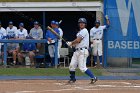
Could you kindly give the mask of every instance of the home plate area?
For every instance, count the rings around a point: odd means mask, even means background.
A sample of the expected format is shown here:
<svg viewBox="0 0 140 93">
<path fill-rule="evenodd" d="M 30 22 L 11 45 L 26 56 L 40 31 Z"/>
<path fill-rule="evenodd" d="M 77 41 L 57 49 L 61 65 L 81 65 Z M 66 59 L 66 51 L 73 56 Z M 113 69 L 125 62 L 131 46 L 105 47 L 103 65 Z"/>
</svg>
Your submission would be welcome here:
<svg viewBox="0 0 140 93">
<path fill-rule="evenodd" d="M 76 83 L 72 84 L 68 84 L 67 81 L 61 80 L 9 80 L 7 81 L 3 80 L 1 81 L 0 82 L 0 93 L 138 93 L 139 90 L 140 92 L 140 80 L 100 80 L 95 83 L 96 84 L 89 84 L 89 81 L 87 80 L 78 80 Z"/>
</svg>

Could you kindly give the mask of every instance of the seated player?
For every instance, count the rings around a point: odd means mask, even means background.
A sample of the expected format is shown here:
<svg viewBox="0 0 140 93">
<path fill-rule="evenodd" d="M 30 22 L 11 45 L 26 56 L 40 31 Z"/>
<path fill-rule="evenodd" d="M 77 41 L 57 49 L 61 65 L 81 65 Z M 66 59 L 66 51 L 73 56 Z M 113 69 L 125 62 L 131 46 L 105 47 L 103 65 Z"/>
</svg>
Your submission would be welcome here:
<svg viewBox="0 0 140 93">
<path fill-rule="evenodd" d="M 13 25 L 13 22 L 11 21 L 10 20 L 9 25 L 6 30 L 7 31 L 7 35 L 9 39 L 15 39 L 16 37 L 17 31 L 17 27 Z"/>
<path fill-rule="evenodd" d="M 16 60 L 17 55 L 19 52 L 19 44 L 15 43 L 9 43 L 8 42 L 7 47 L 8 56 L 12 56 L 13 58 L 13 63 L 11 64 L 15 65 L 17 63 Z"/>
<path fill-rule="evenodd" d="M 2 23 L 0 21 L 0 39 L 5 39 L 7 36 L 6 30 L 2 27 Z M 3 56 L 3 47 L 3 43 L 0 43 L 0 49 L 1 53 L 0 51 L 0 56 Z M 3 61 L 3 57 L 2 58 L 2 63 Z"/>
<path fill-rule="evenodd" d="M 13 58 L 13 63 L 11 64 L 15 65 L 16 63 L 16 57 L 19 51 L 19 44 L 15 43 L 9 43 L 8 42 L 7 47 L 8 56 L 12 56 Z M 16 39 L 17 29 L 17 27 L 13 25 L 13 22 L 11 21 L 10 20 L 9 25 L 6 30 L 7 31 L 7 35 L 8 39 Z"/>
<path fill-rule="evenodd" d="M 31 29 L 29 34 L 33 39 L 38 40 L 39 40 L 43 38 L 43 33 L 42 29 L 39 24 L 39 22 L 35 21 L 34 23 L 34 27 Z M 38 53 L 41 48 L 41 43 L 37 43 L 37 50 L 36 50 Z"/>
<path fill-rule="evenodd" d="M 25 39 L 26 37 L 27 36 L 28 36 L 27 30 L 24 28 L 24 23 L 20 23 L 19 25 L 19 29 L 17 31 L 16 38 L 19 39 Z"/>
<path fill-rule="evenodd" d="M 32 67 L 34 64 L 34 59 L 36 47 L 35 43 L 23 43 L 22 49 L 23 48 L 22 50 L 27 53 L 29 53 L 26 55 L 29 55 L 30 60 Z M 18 61 L 21 63 L 23 63 L 24 59 L 26 56 L 24 53 L 20 52 L 19 54 L 18 52 Z M 31 39 L 31 37 L 26 37 L 26 39 Z"/>
</svg>

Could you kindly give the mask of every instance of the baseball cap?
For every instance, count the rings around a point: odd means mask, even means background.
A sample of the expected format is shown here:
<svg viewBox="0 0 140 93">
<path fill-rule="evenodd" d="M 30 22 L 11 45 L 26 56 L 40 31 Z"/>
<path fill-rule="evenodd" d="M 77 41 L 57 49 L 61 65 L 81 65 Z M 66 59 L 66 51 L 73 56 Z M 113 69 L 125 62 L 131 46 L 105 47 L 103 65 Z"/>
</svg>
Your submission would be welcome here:
<svg viewBox="0 0 140 93">
<path fill-rule="evenodd" d="M 13 22 L 11 21 L 9 21 L 9 25 L 13 25 Z"/>
<path fill-rule="evenodd" d="M 59 22 L 55 22 L 55 24 L 59 26 Z"/>
<path fill-rule="evenodd" d="M 101 21 L 97 20 L 96 19 L 95 24 L 100 24 L 100 22 Z"/>
<path fill-rule="evenodd" d="M 24 23 L 20 23 L 19 26 L 24 27 Z"/>
<path fill-rule="evenodd" d="M 40 22 L 36 21 L 35 20 L 34 25 L 39 25 L 39 23 Z"/>
<path fill-rule="evenodd" d="M 55 24 L 57 23 L 53 20 L 52 22 L 51 20 L 51 24 Z"/>
</svg>

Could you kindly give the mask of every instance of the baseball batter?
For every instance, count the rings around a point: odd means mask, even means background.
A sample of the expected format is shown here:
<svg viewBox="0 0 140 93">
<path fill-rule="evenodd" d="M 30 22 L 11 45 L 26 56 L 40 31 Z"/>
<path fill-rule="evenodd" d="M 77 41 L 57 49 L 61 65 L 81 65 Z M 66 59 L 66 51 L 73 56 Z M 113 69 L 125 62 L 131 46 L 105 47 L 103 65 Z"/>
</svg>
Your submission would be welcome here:
<svg viewBox="0 0 140 93">
<path fill-rule="evenodd" d="M 75 47 L 75 51 L 72 57 L 71 62 L 69 67 L 70 73 L 70 78 L 69 83 L 74 83 L 76 81 L 75 74 L 75 70 L 77 67 L 78 66 L 81 71 L 88 75 L 91 79 L 91 84 L 95 83 L 97 81 L 97 77 L 95 77 L 92 73 L 86 66 L 86 61 L 89 54 L 88 50 L 89 46 L 89 34 L 87 29 L 86 28 L 87 22 L 85 18 L 80 18 L 78 21 L 78 23 L 80 30 L 77 34 L 77 38 L 73 41 L 72 42 L 68 42 L 66 43 L 70 46 L 74 46 Z"/>
<path fill-rule="evenodd" d="M 104 29 L 108 28 L 110 24 L 108 17 L 107 15 L 106 18 L 107 25 L 101 26 L 100 27 L 100 22 L 98 19 L 95 23 L 95 27 L 93 27 L 90 31 L 90 41 L 91 39 L 90 43 L 91 41 L 91 46 L 93 49 L 93 53 L 94 57 L 92 58 L 94 58 L 94 62 L 96 66 L 97 64 L 97 56 L 99 56 L 100 64 L 101 66 L 102 64 L 102 53 L 103 55 L 102 48 L 102 41 L 103 33 Z"/>
</svg>

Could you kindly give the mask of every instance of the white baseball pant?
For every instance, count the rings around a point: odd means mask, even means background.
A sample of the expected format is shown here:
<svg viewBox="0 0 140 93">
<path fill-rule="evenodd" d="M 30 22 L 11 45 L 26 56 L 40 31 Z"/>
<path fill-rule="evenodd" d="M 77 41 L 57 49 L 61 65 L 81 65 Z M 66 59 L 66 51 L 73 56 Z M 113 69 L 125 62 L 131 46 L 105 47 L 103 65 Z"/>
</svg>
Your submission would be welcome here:
<svg viewBox="0 0 140 93">
<path fill-rule="evenodd" d="M 102 40 L 93 40 L 93 55 L 95 56 L 100 55 L 98 56 L 102 56 L 102 52 L 103 54 L 102 49 Z"/>
<path fill-rule="evenodd" d="M 48 47 L 48 51 L 51 58 L 56 57 L 54 56 L 55 54 L 55 45 L 49 45 Z M 60 58 L 59 49 L 59 45 L 58 48 L 58 58 Z"/>
<path fill-rule="evenodd" d="M 81 71 L 84 72 L 88 69 L 86 66 L 87 56 L 88 58 L 89 53 L 87 49 L 82 49 L 84 50 L 79 50 L 75 51 L 72 57 L 71 62 L 69 68 L 70 71 L 75 71 L 75 70 L 77 67 L 78 66 Z"/>
<path fill-rule="evenodd" d="M 58 41 L 58 58 L 60 58 L 60 50 L 62 46 L 62 41 Z"/>
</svg>

